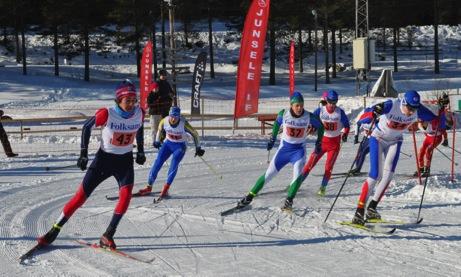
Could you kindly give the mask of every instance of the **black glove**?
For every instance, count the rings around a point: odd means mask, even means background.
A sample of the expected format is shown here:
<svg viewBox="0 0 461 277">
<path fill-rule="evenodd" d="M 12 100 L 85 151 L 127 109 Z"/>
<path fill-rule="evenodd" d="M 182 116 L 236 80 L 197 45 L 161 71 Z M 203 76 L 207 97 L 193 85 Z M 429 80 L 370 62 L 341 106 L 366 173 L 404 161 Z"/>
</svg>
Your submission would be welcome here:
<svg viewBox="0 0 461 277">
<path fill-rule="evenodd" d="M 203 149 L 199 146 L 196 147 L 195 157 L 198 156 L 200 157 L 204 155 L 205 151 L 204 149 Z"/>
<path fill-rule="evenodd" d="M 135 160 L 137 164 L 142 165 L 145 163 L 146 159 L 144 152 L 137 152 L 136 155 L 136 160 Z"/>
<path fill-rule="evenodd" d="M 275 140 L 272 136 L 267 144 L 267 151 L 269 151 L 273 148 L 275 143 Z"/>
<path fill-rule="evenodd" d="M 358 144 L 359 143 L 359 139 L 358 135 L 355 135 L 354 138 L 354 144 Z"/>
<path fill-rule="evenodd" d="M 317 154 L 321 153 L 322 149 L 321 145 L 321 141 L 317 141 L 315 144 L 314 152 Z"/>
<path fill-rule="evenodd" d="M 157 141 L 154 141 L 153 145 L 155 149 L 156 147 L 158 150 L 161 146 L 161 142 Z"/>
<path fill-rule="evenodd" d="M 88 153 L 87 149 L 81 149 L 80 157 L 78 158 L 77 165 L 82 171 L 86 170 L 88 161 Z"/>
<path fill-rule="evenodd" d="M 448 139 L 444 139 L 443 143 L 442 141 L 442 146 L 448 147 L 449 146 L 448 143 Z"/>
<path fill-rule="evenodd" d="M 382 103 L 380 103 L 376 105 L 373 108 L 373 115 L 374 117 L 378 117 L 383 114 L 384 104 Z"/>
<path fill-rule="evenodd" d="M 348 134 L 347 133 L 343 133 L 341 137 L 341 138 L 343 142 L 347 142 Z"/>
</svg>

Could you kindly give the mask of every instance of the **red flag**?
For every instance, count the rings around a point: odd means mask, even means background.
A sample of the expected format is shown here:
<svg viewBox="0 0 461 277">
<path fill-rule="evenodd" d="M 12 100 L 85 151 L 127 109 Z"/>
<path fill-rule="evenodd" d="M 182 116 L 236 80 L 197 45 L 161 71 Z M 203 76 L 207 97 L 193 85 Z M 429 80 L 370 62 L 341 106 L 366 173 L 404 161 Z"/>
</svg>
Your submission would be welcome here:
<svg viewBox="0 0 461 277">
<path fill-rule="evenodd" d="M 237 80 L 235 102 L 234 117 L 237 118 L 258 112 L 258 106 L 260 83 L 262 61 L 264 53 L 264 48 L 270 4 L 270 0 L 253 0 L 245 20 L 244 29 L 242 35 L 239 63 L 237 73 Z"/>
<path fill-rule="evenodd" d="M 152 66 L 153 56 L 152 51 L 153 45 L 151 41 L 149 41 L 144 48 L 141 61 L 140 84 L 140 107 L 146 110 L 147 108 L 147 102 L 146 100 L 149 93 L 149 88 L 152 81 Z"/>
<path fill-rule="evenodd" d="M 290 81 L 289 85 L 289 89 L 290 97 L 291 97 L 294 91 L 295 85 L 294 71 L 294 66 L 295 52 L 294 54 L 295 48 L 294 43 L 292 40 L 290 44 L 289 63 L 289 81 Z"/>
</svg>

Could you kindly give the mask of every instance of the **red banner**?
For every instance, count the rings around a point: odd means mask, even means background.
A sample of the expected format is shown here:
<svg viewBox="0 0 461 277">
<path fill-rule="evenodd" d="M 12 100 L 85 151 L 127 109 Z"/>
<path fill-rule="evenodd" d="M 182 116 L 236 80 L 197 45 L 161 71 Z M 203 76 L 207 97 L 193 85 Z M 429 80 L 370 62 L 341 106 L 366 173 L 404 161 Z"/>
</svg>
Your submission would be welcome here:
<svg viewBox="0 0 461 277">
<path fill-rule="evenodd" d="M 237 78 L 235 102 L 234 117 L 238 118 L 258 112 L 258 106 L 262 61 L 264 53 L 264 48 L 270 5 L 270 0 L 253 0 L 245 20 L 242 36 L 240 54 L 237 74 Z"/>
<path fill-rule="evenodd" d="M 295 48 L 294 43 L 292 40 L 290 44 L 289 61 L 289 89 L 290 97 L 291 97 L 294 91 L 295 85 L 294 70 L 295 72 L 294 68 L 295 52 L 294 54 Z"/>
<path fill-rule="evenodd" d="M 146 110 L 147 108 L 147 97 L 149 93 L 149 88 L 152 81 L 152 73 L 153 49 L 153 45 L 151 41 L 149 41 L 144 48 L 141 61 L 140 84 L 140 107 Z"/>
</svg>

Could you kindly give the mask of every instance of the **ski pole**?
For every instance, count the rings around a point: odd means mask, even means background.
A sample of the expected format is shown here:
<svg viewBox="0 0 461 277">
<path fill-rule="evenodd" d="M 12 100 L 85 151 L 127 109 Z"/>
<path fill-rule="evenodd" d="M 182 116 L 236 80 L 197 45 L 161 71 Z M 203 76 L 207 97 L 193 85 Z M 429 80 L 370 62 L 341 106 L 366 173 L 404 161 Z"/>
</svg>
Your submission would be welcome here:
<svg viewBox="0 0 461 277">
<path fill-rule="evenodd" d="M 417 149 L 416 142 L 415 132 L 413 129 L 412 133 L 414 145 L 415 156 L 417 169 L 419 184 L 422 185 L 422 182 L 420 168 L 419 162 Z"/>
<path fill-rule="evenodd" d="M 55 167 L 45 167 L 45 171 L 56 170 L 64 169 L 78 166 L 76 164 L 72 164 L 70 165 Z"/>
<path fill-rule="evenodd" d="M 451 162 L 453 163 L 454 162 L 455 165 L 458 166 L 458 163 L 453 161 L 452 159 L 440 150 L 441 149 L 436 148 L 434 148 L 438 151 L 446 158 Z"/>
<path fill-rule="evenodd" d="M 349 177 L 350 176 L 351 176 L 350 172 L 354 166 L 359 155 L 359 151 L 358 151 L 353 162 L 352 163 L 344 181 L 340 188 L 340 189 L 337 194 L 334 201 L 331 206 L 327 215 L 324 221 L 325 224 L 335 204 L 341 193 L 343 188 L 347 181 Z M 364 142 L 367 137 L 368 136 L 364 136 L 361 141 L 359 146 L 359 150 L 360 149 Z M 375 122 L 375 119 L 373 119 L 370 126 L 370 130 L 372 129 Z"/>
<path fill-rule="evenodd" d="M 426 188 L 427 187 L 427 183 L 429 175 L 428 173 L 425 178 L 425 180 L 422 194 L 420 203 L 418 212 L 417 219 L 416 221 L 418 222 L 420 218 L 420 215 L 422 207 L 424 197 Z M 437 138 L 438 130 L 440 126 L 440 113 L 439 111 L 438 118 L 438 122 L 437 127 L 435 131 L 435 135 L 434 138 Z M 438 148 L 434 147 L 435 145 L 436 140 L 434 140 L 431 146 L 433 147 L 437 149 Z M 432 157 L 434 156 L 431 156 L 431 160 L 432 162 Z"/>
<path fill-rule="evenodd" d="M 268 150 L 267 163 L 268 165 L 270 162 L 270 150 Z"/>
<path fill-rule="evenodd" d="M 401 151 L 400 153 L 406 156 L 411 158 L 413 156 L 410 154 L 406 154 L 406 153 Z"/>
<path fill-rule="evenodd" d="M 220 179 L 224 178 L 223 177 L 223 176 L 219 174 L 216 170 L 216 169 L 213 168 L 203 157 L 199 156 L 199 157 L 207 166 L 210 170 L 212 172 Z"/>
<path fill-rule="evenodd" d="M 455 152 L 459 154 L 461 154 L 461 152 L 457 150 L 450 146 L 446 146 L 451 149 Z"/>
</svg>

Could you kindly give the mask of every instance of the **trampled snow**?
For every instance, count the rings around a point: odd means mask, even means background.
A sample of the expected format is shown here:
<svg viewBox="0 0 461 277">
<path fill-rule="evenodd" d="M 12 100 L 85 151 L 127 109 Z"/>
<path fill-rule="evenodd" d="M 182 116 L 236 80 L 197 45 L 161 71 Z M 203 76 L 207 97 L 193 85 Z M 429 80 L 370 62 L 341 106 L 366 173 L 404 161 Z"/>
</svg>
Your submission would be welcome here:
<svg viewBox="0 0 461 277">
<path fill-rule="evenodd" d="M 72 165 L 76 163 L 80 140 L 79 135 L 50 134 L 10 135 L 13 149 L 20 153 L 18 158 L 7 158 L 0 153 L 0 276 L 284 276 L 460 276 L 461 228 L 461 174 L 456 173 L 454 182 L 450 181 L 451 163 L 439 152 L 435 151 L 421 213 L 424 220 L 421 224 L 404 226 L 391 235 L 375 234 L 342 226 L 337 222 L 352 219 L 364 177 L 349 177 L 327 223 L 322 223 L 345 178 L 335 175 L 328 185 L 326 198 L 319 198 L 316 194 L 323 177 L 324 157 L 303 184 L 294 202 L 292 215 L 279 210 L 287 194 L 286 189 L 292 177 L 291 165 L 284 168 L 261 192 L 252 202 L 252 209 L 222 218 L 220 212 L 235 205 L 247 192 L 267 167 L 266 137 L 255 131 L 237 130 L 233 135 L 231 131 L 207 131 L 202 140 L 206 161 L 212 168 L 195 156 L 192 142 L 170 190 L 171 198 L 154 205 L 151 197 L 133 198 L 127 213 L 121 222 L 115 237 L 119 250 L 144 259 L 156 258 L 151 264 L 140 263 L 81 246 L 74 241 L 80 239 L 97 242 L 109 223 L 116 202 L 106 200 L 105 195 L 117 195 L 118 189 L 114 178 L 103 182 L 64 227 L 59 237 L 52 246 L 20 266 L 18 257 L 34 245 L 36 237 L 46 232 L 59 215 L 63 206 L 74 193 L 85 174 Z M 92 114 L 97 108 L 113 104 L 113 88 L 118 80 L 127 77 L 134 78 L 135 66 L 126 58 L 96 60 L 97 70 L 92 70 L 92 82 L 79 81 L 83 68 L 72 66 L 62 67 L 62 77 L 52 77 L 52 65 L 29 66 L 29 76 L 21 76 L 21 67 L 10 64 L 0 69 L 0 108 L 15 118 L 57 117 Z M 412 135 L 407 133 L 395 177 L 378 208 L 384 218 L 409 221 L 416 220 L 423 189 L 411 175 L 416 169 Z M 442 63 L 442 73 L 439 77 L 431 73 L 431 63 L 416 55 L 402 59 L 402 71 L 393 75 L 400 90 L 416 87 L 428 94 L 449 90 L 454 94 L 461 85 L 458 63 L 450 59 Z M 230 64 L 217 65 L 217 80 L 205 80 L 202 92 L 208 99 L 207 108 L 209 112 L 232 113 L 235 84 L 235 66 Z M 268 86 L 264 78 L 259 111 L 274 113 L 286 106 L 287 80 L 285 64 L 277 68 L 278 86 Z M 353 72 L 346 72 L 330 85 L 340 91 L 340 104 L 353 122 L 363 106 L 363 98 L 354 94 Z M 316 106 L 320 92 L 313 92 L 312 69 L 311 64 L 305 73 L 297 75 L 297 87 L 306 97 L 307 107 L 310 111 Z M 145 186 L 149 170 L 157 154 L 146 134 L 147 163 L 141 166 L 135 165 L 135 192 Z M 358 146 L 353 144 L 352 134 L 349 141 L 343 144 L 333 173 L 345 172 L 350 168 Z M 187 111 L 191 74 L 179 77 L 179 86 L 183 110 Z M 153 188 L 158 191 L 165 181 L 168 169 L 164 166 Z M 380 69 L 392 67 L 391 61 L 377 63 L 376 79 Z M 96 130 L 91 141 L 91 159 L 98 144 Z M 459 34 L 446 28 L 451 40 L 459 40 Z M 451 148 L 439 147 L 440 151 L 451 158 Z M 309 137 L 307 153 L 311 152 L 315 137 Z M 417 133 L 417 142 L 420 146 L 424 136 Z M 321 80 L 319 90 L 330 87 Z M 459 50 L 453 50 L 451 58 L 455 58 Z M 382 99 L 366 99 L 368 104 Z M 455 161 L 461 161 L 459 154 L 455 154 Z M 368 171 L 367 161 L 362 171 Z"/>
</svg>

